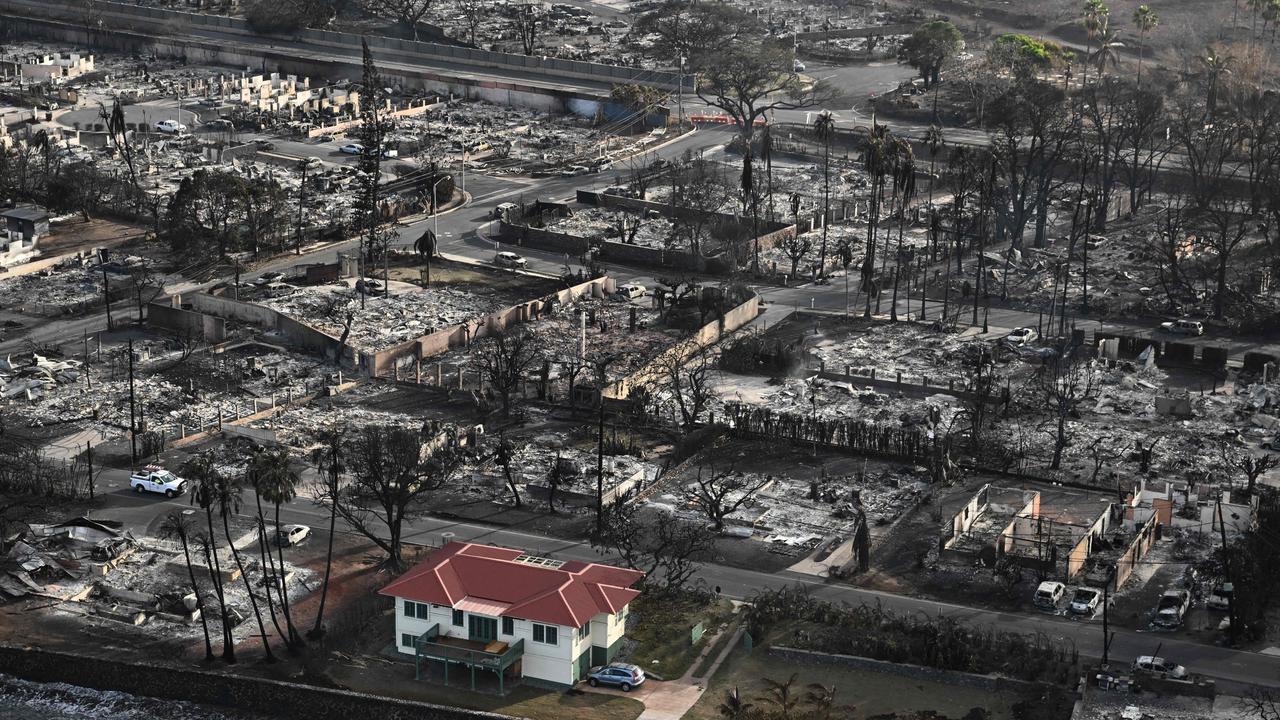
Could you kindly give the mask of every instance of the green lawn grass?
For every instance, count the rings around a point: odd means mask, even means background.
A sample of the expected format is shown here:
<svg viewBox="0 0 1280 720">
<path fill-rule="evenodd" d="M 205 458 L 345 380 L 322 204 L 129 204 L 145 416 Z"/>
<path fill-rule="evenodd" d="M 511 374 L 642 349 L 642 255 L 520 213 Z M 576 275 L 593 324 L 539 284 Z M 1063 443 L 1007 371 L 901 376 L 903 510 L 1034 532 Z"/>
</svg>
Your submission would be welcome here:
<svg viewBox="0 0 1280 720">
<path fill-rule="evenodd" d="M 716 659 L 723 651 L 726 645 L 733 640 L 737 627 L 736 623 L 730 623 L 724 626 L 712 647 L 698 664 L 693 673 L 693 677 L 701 679 L 706 677 Z"/>
<path fill-rule="evenodd" d="M 638 646 L 627 660 L 648 671 L 652 671 L 665 680 L 674 680 L 684 675 L 712 635 L 727 624 L 733 614 L 733 604 L 726 600 L 704 601 L 695 597 L 642 596 L 632 602 L 632 611 L 637 617 L 637 624 L 628 634 L 629 638 L 637 642 Z M 704 623 L 704 636 L 696 645 L 691 642 L 691 629 L 700 622 Z"/>
<path fill-rule="evenodd" d="M 785 682 L 794 672 L 797 676 L 792 692 L 803 698 L 810 684 L 835 685 L 837 705 L 853 705 L 854 710 L 836 716 L 857 720 L 895 712 L 932 710 L 955 720 L 962 718 L 975 706 L 989 710 L 991 720 L 1010 720 L 1012 704 L 1023 698 L 1014 695 L 994 693 L 974 688 L 927 682 L 885 673 L 879 673 L 835 665 L 799 664 L 768 655 L 766 646 L 758 645 L 749 653 L 738 644 L 709 681 L 706 691 L 695 706 L 684 716 L 684 720 L 721 720 L 719 706 L 730 689 L 737 687 L 743 699 L 763 709 L 771 708 L 768 702 L 760 699 L 766 692 L 765 678 Z"/>
<path fill-rule="evenodd" d="M 463 686 L 465 673 L 460 668 L 448 687 L 438 681 L 414 680 L 413 666 L 401 663 L 380 664 L 366 668 L 336 667 L 331 674 L 344 688 L 410 700 L 491 712 L 534 720 L 634 720 L 644 709 L 644 704 L 635 699 L 607 694 L 548 690 L 530 685 L 520 685 L 504 696 L 471 691 Z M 491 686 L 491 678 L 480 678 Z"/>
</svg>

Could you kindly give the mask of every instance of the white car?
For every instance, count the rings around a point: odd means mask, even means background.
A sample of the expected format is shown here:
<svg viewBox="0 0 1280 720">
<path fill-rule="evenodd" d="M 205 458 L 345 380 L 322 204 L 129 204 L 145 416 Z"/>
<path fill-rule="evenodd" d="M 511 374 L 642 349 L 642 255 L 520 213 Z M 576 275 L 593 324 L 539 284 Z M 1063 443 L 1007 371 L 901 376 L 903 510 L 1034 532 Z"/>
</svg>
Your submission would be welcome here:
<svg viewBox="0 0 1280 720">
<path fill-rule="evenodd" d="M 1034 342 L 1039 338 L 1039 334 L 1036 329 L 1028 327 L 1020 327 L 1012 331 L 1004 338 L 1010 345 L 1021 346 Z"/>
<path fill-rule="evenodd" d="M 284 273 L 275 271 L 265 273 L 252 282 L 256 285 L 261 286 L 267 286 L 277 282 L 283 281 L 285 276 Z"/>
<path fill-rule="evenodd" d="M 187 126 L 175 120 L 169 119 L 155 122 L 154 129 L 158 132 L 173 134 L 179 134 L 187 131 Z"/>
<path fill-rule="evenodd" d="M 1033 600 L 1034 604 L 1039 608 L 1046 610 L 1055 610 L 1065 592 L 1065 585 L 1060 582 L 1050 581 L 1040 582 L 1034 595 Z"/>
<path fill-rule="evenodd" d="M 516 268 L 523 269 L 527 267 L 527 260 L 521 256 L 512 252 L 507 251 L 497 252 L 494 259 L 494 263 L 501 267 Z"/>
<path fill-rule="evenodd" d="M 793 71 L 798 73 L 806 71 L 806 66 L 801 60 L 795 59 L 797 60 L 793 60 Z"/>
<path fill-rule="evenodd" d="M 283 546 L 291 546 L 299 544 L 305 540 L 309 535 L 311 530 L 309 526 L 296 524 L 294 525 L 285 525 L 277 528 L 276 539 L 277 543 Z"/>
<path fill-rule="evenodd" d="M 141 472 L 133 473 L 130 478 L 131 488 L 138 493 L 149 492 L 163 494 L 167 497 L 172 498 L 185 492 L 187 488 L 187 481 L 158 466 L 151 465 L 144 468 Z"/>
<path fill-rule="evenodd" d="M 338 149 L 339 152 L 345 154 L 358 155 L 363 153 L 364 149 L 362 145 L 358 143 L 349 143 L 342 146 Z"/>
<path fill-rule="evenodd" d="M 1172 629 L 1182 625 L 1186 614 L 1191 604 L 1191 595 L 1187 590 L 1171 589 L 1165 591 L 1159 599 L 1153 624 L 1163 628 Z"/>
<path fill-rule="evenodd" d="M 644 297 L 649 293 L 645 286 L 637 284 L 625 284 L 617 288 L 616 295 L 620 300 L 630 300 Z"/>
<path fill-rule="evenodd" d="M 1076 590 L 1069 605 L 1069 610 L 1072 614 L 1079 615 L 1093 615 L 1097 610 L 1101 602 L 1103 595 L 1101 591 L 1093 588 L 1081 587 Z"/>
<path fill-rule="evenodd" d="M 1202 322 L 1190 320 L 1181 319 L 1173 321 L 1165 322 L 1161 323 L 1160 328 L 1165 332 L 1172 334 L 1182 334 L 1200 336 L 1204 334 L 1204 327 Z"/>
<path fill-rule="evenodd" d="M 1133 664 L 1132 669 L 1150 672 L 1176 679 L 1183 679 L 1188 675 L 1185 667 L 1178 665 L 1158 656 L 1139 656 Z"/>
</svg>

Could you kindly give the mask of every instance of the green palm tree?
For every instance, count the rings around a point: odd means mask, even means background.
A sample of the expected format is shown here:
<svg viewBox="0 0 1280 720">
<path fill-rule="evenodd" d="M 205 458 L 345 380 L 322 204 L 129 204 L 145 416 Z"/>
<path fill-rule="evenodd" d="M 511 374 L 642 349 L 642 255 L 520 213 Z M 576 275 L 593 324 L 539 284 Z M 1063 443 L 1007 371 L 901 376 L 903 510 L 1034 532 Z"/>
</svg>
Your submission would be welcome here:
<svg viewBox="0 0 1280 720">
<path fill-rule="evenodd" d="M 1109 7 L 1101 0 L 1086 0 L 1084 9 L 1083 22 L 1086 31 L 1087 39 L 1083 78 L 1082 85 L 1087 85 L 1088 80 L 1087 76 L 1088 66 L 1087 60 L 1092 56 L 1092 41 L 1099 33 L 1110 11 Z"/>
<path fill-rule="evenodd" d="M 301 481 L 298 472 L 293 469 L 288 451 L 284 448 L 256 453 L 249 465 L 249 478 L 255 489 L 255 496 L 258 507 L 260 524 L 262 519 L 261 501 L 265 500 L 274 506 L 274 528 L 279 534 L 281 505 L 292 501 L 297 496 L 297 488 Z M 288 642 L 290 646 L 302 642 L 292 621 L 287 589 L 284 582 L 285 566 L 283 555 L 283 543 L 276 542 L 280 584 L 277 586 L 286 623 Z"/>
<path fill-rule="evenodd" d="M 741 720 L 746 717 L 750 710 L 754 705 L 751 703 L 744 701 L 739 692 L 739 688 L 736 686 L 725 693 L 725 697 L 718 709 L 721 716 L 728 720 Z"/>
<path fill-rule="evenodd" d="M 1118 63 L 1118 50 L 1125 45 L 1119 41 L 1120 33 L 1104 18 L 1097 36 L 1098 46 L 1092 57 L 1098 71 L 1098 75 L 1102 76 L 1108 63 L 1115 69 Z"/>
<path fill-rule="evenodd" d="M 830 155 L 831 143 L 835 133 L 835 118 L 829 111 L 820 112 L 814 122 L 814 132 L 824 145 L 823 169 L 824 177 L 823 227 L 819 263 L 819 275 L 825 277 L 828 235 L 828 227 L 830 220 Z"/>
<path fill-rule="evenodd" d="M 165 516 L 159 529 L 159 536 L 165 539 L 177 539 L 181 544 L 193 592 L 196 598 L 196 608 L 200 616 L 206 650 L 206 662 L 214 659 L 214 654 L 201 592 L 197 583 L 191 557 L 189 543 L 194 528 L 192 521 L 179 511 L 172 511 Z"/>
<path fill-rule="evenodd" d="M 798 678 L 798 673 L 794 673 L 785 681 L 779 681 L 768 678 L 763 678 L 766 685 L 766 694 L 757 699 L 776 708 L 783 719 L 790 718 L 791 714 L 799 704 L 801 699 L 793 688 Z"/>
<path fill-rule="evenodd" d="M 226 663 L 236 663 L 234 639 L 226 602 L 222 576 L 215 538 L 213 512 L 218 503 L 220 481 L 219 473 L 210 453 L 206 451 L 189 460 L 180 467 L 179 474 L 192 482 L 191 503 L 204 511 L 208 530 L 203 543 L 207 556 L 207 565 L 218 602 L 223 635 L 223 646 L 222 657 Z"/>
<path fill-rule="evenodd" d="M 1149 5 L 1141 5 L 1134 11 L 1133 20 L 1139 32 L 1139 57 L 1136 84 L 1141 89 L 1141 79 L 1146 36 L 1148 32 L 1156 27 L 1160 21 L 1158 15 Z"/>
<path fill-rule="evenodd" d="M 852 717 L 856 710 L 856 706 L 848 705 L 836 706 L 836 685 L 826 686 L 820 683 L 812 683 L 808 687 L 804 697 L 804 703 L 812 709 L 810 716 L 828 720 L 832 717 L 833 712 L 838 712 L 840 717 Z"/>
</svg>

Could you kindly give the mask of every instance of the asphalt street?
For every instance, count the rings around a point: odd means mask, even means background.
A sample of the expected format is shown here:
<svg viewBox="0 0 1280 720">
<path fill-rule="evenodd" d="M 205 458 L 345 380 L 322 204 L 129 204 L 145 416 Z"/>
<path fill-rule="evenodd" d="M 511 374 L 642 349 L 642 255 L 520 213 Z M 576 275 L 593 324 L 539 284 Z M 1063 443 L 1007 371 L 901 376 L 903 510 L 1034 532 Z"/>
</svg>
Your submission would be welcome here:
<svg viewBox="0 0 1280 720">
<path fill-rule="evenodd" d="M 703 566 L 697 576 L 729 597 L 747 598 L 760 589 L 803 583 L 818 597 L 852 604 L 876 603 L 901 612 L 949 615 L 969 623 L 1069 639 L 1085 656 L 1100 656 L 1102 644 L 1100 621 L 1074 622 L 1057 617 L 1001 613 L 860 589 L 787 573 L 771 574 L 710 564 Z M 607 184 L 610 178 L 600 176 L 538 179 L 493 177 L 468 172 L 467 187 L 471 202 L 459 209 L 398 227 L 398 245 L 409 245 L 428 228 L 437 229 L 441 252 L 482 261 L 491 259 L 495 248 L 485 235 L 495 205 L 511 200 L 570 199 L 578 187 Z M 1161 653 L 1197 672 L 1226 681 L 1227 686 L 1245 684 L 1280 686 L 1280 657 L 1233 650 L 1181 640 L 1171 636 L 1127 629 L 1116 631 L 1111 656 L 1122 663 L 1161 646 Z M 602 560 L 602 556 L 584 543 L 435 518 L 414 519 L 405 539 L 412 542 L 439 542 L 445 532 L 456 538 L 513 546 L 566 559 Z M 137 534 L 154 530 L 163 514 L 175 508 L 188 508 L 188 500 L 136 495 L 128 490 L 126 470 L 108 469 L 103 476 L 104 507 L 98 514 L 122 521 Z M 808 307 L 839 312 L 846 308 L 843 282 L 790 288 L 758 287 L 770 306 L 767 316 L 780 317 L 786 307 Z M 25 337 L 0 343 L 0 353 L 25 350 L 28 338 L 51 341 L 74 339 L 106 328 L 104 314 L 50 322 Z M 669 159 L 722 146 L 733 136 L 731 128 L 711 125 L 659 148 L 648 157 Z M 356 246 L 353 240 L 300 256 L 284 256 L 263 265 L 242 279 L 302 263 L 328 262 Z M 301 498 L 284 507 L 282 521 L 324 527 L 328 514 Z M 996 327 L 1035 326 L 1036 313 L 992 309 L 989 322 Z M 530 270 L 558 274 L 567 258 L 555 253 L 520 250 L 530 260 Z M 626 281 L 653 282 L 654 271 L 607 265 L 608 273 Z M 869 83 L 874 87 L 896 82 L 888 71 Z M 883 300 L 881 312 L 888 313 L 888 300 Z M 1249 347 L 1248 341 L 1240 340 L 1238 346 Z M 918 310 L 918 298 L 911 303 Z"/>
<path fill-rule="evenodd" d="M 730 598 L 747 600 L 758 591 L 802 584 L 814 597 L 836 603 L 876 605 L 903 614 L 943 615 L 976 626 L 1033 634 L 1066 641 L 1087 658 L 1101 658 L 1103 637 L 1101 617 L 1075 621 L 1062 616 L 1005 613 L 858 588 L 786 571 L 775 574 L 713 564 L 703 564 L 694 577 Z M 1158 653 L 1188 667 L 1193 672 L 1217 679 L 1222 692 L 1241 692 L 1248 686 L 1280 687 L 1280 657 L 1187 641 L 1169 633 L 1118 628 L 1114 621 L 1110 627 L 1114 633 L 1110 653 L 1113 663 L 1126 664 L 1139 655 Z M 562 559 L 607 562 L 616 559 L 591 547 L 588 543 L 439 518 L 418 517 L 408 521 L 403 536 L 409 543 L 438 544 L 447 539 L 495 544 Z M 164 515 L 173 510 L 192 511 L 189 496 L 170 500 L 158 495 L 130 493 L 127 471 L 110 469 L 104 472 L 99 486 L 105 501 L 95 515 L 120 521 L 135 534 L 154 532 Z M 327 527 L 328 511 L 301 497 L 281 508 L 281 524 L 304 524 L 320 530 Z M 251 491 L 244 498 L 243 508 L 255 507 Z"/>
</svg>

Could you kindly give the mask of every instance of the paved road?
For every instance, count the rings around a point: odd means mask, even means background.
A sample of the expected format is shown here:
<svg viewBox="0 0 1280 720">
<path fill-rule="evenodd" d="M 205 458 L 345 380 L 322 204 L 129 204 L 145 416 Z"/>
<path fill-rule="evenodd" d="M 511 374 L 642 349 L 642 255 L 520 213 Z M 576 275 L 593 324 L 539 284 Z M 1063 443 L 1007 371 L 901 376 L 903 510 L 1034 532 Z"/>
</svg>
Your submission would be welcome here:
<svg viewBox="0 0 1280 720">
<path fill-rule="evenodd" d="M 1100 655 L 1101 633 L 1098 622 L 1079 623 L 1048 616 L 1007 614 L 829 584 L 786 573 L 775 575 L 709 564 L 698 575 L 730 597 L 747 598 L 756 590 L 801 582 L 822 598 L 851 603 L 877 603 L 901 612 L 941 613 L 974 623 L 1027 632 L 1039 632 L 1071 640 L 1087 657 Z M 399 229 L 398 244 L 410 244 L 425 228 L 438 226 L 442 252 L 478 259 L 489 259 L 494 249 L 482 234 L 495 204 L 517 198 L 567 199 L 581 186 L 591 183 L 579 178 L 551 178 L 540 180 L 493 178 L 472 174 L 468 182 L 472 204 L 442 216 L 409 224 Z M 1199 672 L 1234 683 L 1280 686 L 1280 658 L 1224 649 L 1148 633 L 1118 630 L 1112 656 L 1122 661 L 1154 650 L 1156 644 L 1163 642 L 1162 653 Z M 442 532 L 453 532 L 457 538 L 509 545 L 563 558 L 600 559 L 599 555 L 582 543 L 439 519 L 415 519 L 405 539 L 418 542 L 438 541 Z M 106 501 L 102 515 L 121 520 L 136 532 L 152 531 L 165 511 L 187 505 L 184 497 L 171 502 L 160 498 L 137 496 L 127 490 L 127 471 L 109 469 L 104 476 Z M 765 298 L 779 308 L 794 306 L 838 310 L 844 309 L 844 287 L 840 282 L 827 286 L 760 289 Z M 655 157 L 671 158 L 721 145 L 733 135 L 730 128 L 710 127 L 680 139 L 654 152 Z M 75 337 L 104 325 L 103 315 L 52 322 L 35 333 L 40 338 Z M 323 527 L 327 515 L 301 499 L 287 506 L 281 520 Z M 322 262 L 334 259 L 339 251 L 352 249 L 354 242 L 348 242 L 301 258 L 284 257 L 259 269 L 258 273 L 285 268 L 300 262 Z M 1035 314 L 1009 310 L 991 310 L 991 324 L 1008 327 L 1034 323 Z M 563 267 L 564 256 L 527 250 L 531 269 L 555 273 Z M 627 281 L 651 279 L 652 271 L 609 266 L 609 273 Z M 0 353 L 23 349 L 24 339 L 0 343 Z M 603 184 L 608 178 L 592 178 Z"/>
<path fill-rule="evenodd" d="M 1040 633 L 1070 642 L 1086 657 L 1100 658 L 1102 645 L 1101 618 L 1078 622 L 1057 616 L 1003 613 L 824 582 L 814 577 L 787 572 L 775 574 L 705 563 L 695 575 L 710 587 L 719 587 L 726 597 L 748 600 L 756 591 L 800 584 L 818 598 L 838 603 L 878 605 L 903 614 L 943 615 L 974 625 L 1027 633 Z M 1115 632 L 1111 653 L 1114 662 L 1127 663 L 1138 655 L 1154 653 L 1158 644 L 1162 655 L 1187 666 L 1191 671 L 1218 679 L 1223 690 L 1229 693 L 1250 685 L 1280 687 L 1280 657 L 1190 642 L 1169 634 L 1119 629 L 1112 625 Z M 438 544 L 447 532 L 455 539 L 508 546 L 561 559 L 610 562 L 611 556 L 599 553 L 587 543 L 438 518 L 416 518 L 407 524 L 403 538 L 409 543 Z M 121 521 L 135 534 L 153 532 L 166 512 L 176 509 L 190 510 L 187 496 L 168 501 L 161 496 L 132 494 L 127 488 L 127 471 L 106 470 L 100 489 L 106 499 L 98 516 Z M 327 527 L 328 513 L 303 498 L 282 507 L 281 523 L 301 523 L 321 530 Z M 252 493 L 245 496 L 243 507 L 254 508 Z"/>
<path fill-rule="evenodd" d="M 361 64 L 361 49 L 357 45 L 259 35 L 235 28 L 198 25 L 175 27 L 162 21 L 146 19 L 136 15 L 99 9 L 105 29 L 123 28 L 142 33 L 149 32 L 172 40 L 211 43 L 250 57 L 262 57 L 262 71 L 280 58 L 313 62 L 320 67 L 334 68 L 337 74 L 357 78 Z M 551 70 L 504 68 L 489 68 L 479 65 L 462 64 L 448 59 L 423 55 L 419 53 L 379 49 L 374 52 L 379 68 L 388 76 L 403 74 L 410 77 L 424 75 L 500 87 L 513 82 L 557 94 L 566 92 L 607 97 L 616 81 L 568 75 Z M 81 26 L 79 9 L 60 3 L 43 3 L 30 0 L 6 0 L 0 5 L 9 14 L 40 19 L 55 17 Z M 648 71 L 635 69 L 634 82 L 646 82 L 651 78 Z"/>
</svg>

